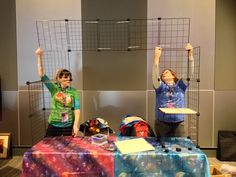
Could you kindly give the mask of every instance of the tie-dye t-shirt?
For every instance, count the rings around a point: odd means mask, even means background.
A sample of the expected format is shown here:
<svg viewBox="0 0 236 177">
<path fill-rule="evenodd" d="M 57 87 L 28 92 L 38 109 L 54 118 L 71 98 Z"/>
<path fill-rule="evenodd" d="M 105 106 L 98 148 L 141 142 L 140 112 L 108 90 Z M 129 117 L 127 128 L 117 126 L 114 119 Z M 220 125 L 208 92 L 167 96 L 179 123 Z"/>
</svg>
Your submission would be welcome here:
<svg viewBox="0 0 236 177">
<path fill-rule="evenodd" d="M 76 110 L 80 109 L 80 105 L 78 92 L 75 88 L 69 87 L 62 89 L 60 84 L 51 82 L 48 77 L 45 74 L 42 78 L 42 80 L 50 92 L 51 94 L 50 113 L 48 121 L 49 124 L 58 127 L 68 127 L 73 125 L 74 119 L 74 110 Z"/>
<path fill-rule="evenodd" d="M 182 122 L 184 119 L 184 115 L 182 114 L 164 114 L 158 109 L 161 108 L 184 108 L 185 106 L 185 92 L 187 87 L 185 83 L 184 83 L 182 79 L 180 79 L 173 85 L 168 85 L 161 81 L 161 82 L 160 86 L 156 89 L 155 88 L 156 96 L 156 119 L 160 120 L 158 121 L 169 122 L 174 122 L 172 123 L 178 122 Z"/>
</svg>

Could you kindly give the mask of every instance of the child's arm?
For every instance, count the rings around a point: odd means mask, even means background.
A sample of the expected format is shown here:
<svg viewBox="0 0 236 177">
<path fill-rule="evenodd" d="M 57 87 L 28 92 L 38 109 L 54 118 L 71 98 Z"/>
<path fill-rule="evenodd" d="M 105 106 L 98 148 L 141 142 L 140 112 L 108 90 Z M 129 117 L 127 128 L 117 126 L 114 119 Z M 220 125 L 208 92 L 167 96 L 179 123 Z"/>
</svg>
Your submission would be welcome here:
<svg viewBox="0 0 236 177">
<path fill-rule="evenodd" d="M 159 62 L 161 54 L 161 48 L 159 47 L 157 47 L 155 48 L 154 59 L 152 71 L 152 76 L 153 84 L 154 88 L 158 88 L 160 84 L 160 82 L 158 78 L 159 76 Z"/>
<path fill-rule="evenodd" d="M 190 71 L 189 75 L 190 74 L 191 77 L 194 73 L 194 61 L 193 52 L 193 48 L 191 44 L 189 43 L 188 43 L 185 48 L 188 52 L 188 56 Z"/>
<path fill-rule="evenodd" d="M 37 61 L 38 65 L 37 63 L 38 69 L 38 74 L 41 79 L 44 75 L 43 65 L 42 60 L 43 50 L 40 48 L 38 48 L 35 53 L 36 53 L 37 57 Z"/>
</svg>

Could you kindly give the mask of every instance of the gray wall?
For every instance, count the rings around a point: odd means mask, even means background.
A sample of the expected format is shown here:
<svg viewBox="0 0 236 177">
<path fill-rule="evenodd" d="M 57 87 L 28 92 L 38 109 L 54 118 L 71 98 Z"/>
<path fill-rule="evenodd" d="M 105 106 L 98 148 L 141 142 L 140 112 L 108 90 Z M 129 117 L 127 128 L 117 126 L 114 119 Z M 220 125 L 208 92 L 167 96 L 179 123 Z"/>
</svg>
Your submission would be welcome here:
<svg viewBox="0 0 236 177">
<path fill-rule="evenodd" d="M 13 0 L 3 0 L 1 1 L 0 12 L 0 18 L 1 22 L 0 35 L 1 39 L 0 48 L 0 65 L 1 67 L 0 71 L 0 75 L 2 79 L 2 90 L 5 91 L 17 91 L 17 69 L 16 48 L 16 16 L 15 1 Z"/>
<path fill-rule="evenodd" d="M 104 51 L 102 52 L 83 52 L 83 89 L 86 90 L 146 90 L 146 51 L 132 52 L 114 52 Z M 147 19 L 147 0 L 129 0 L 131 1 L 123 0 L 82 0 L 81 3 L 82 15 L 82 19 L 89 19 L 94 20 L 98 19 L 103 20 L 109 20 L 113 19 L 117 20 L 136 19 Z M 114 43 L 117 41 L 113 41 Z"/>
<path fill-rule="evenodd" d="M 204 1 L 190 0 L 148 0 L 146 5 L 140 15 L 146 13 L 148 18 L 159 17 L 191 17 L 191 22 L 190 41 L 195 46 L 201 46 L 200 107 L 200 146 L 205 147 L 216 147 L 217 130 L 222 129 L 235 130 L 236 128 L 234 115 L 236 112 L 234 108 L 236 97 L 235 91 L 236 81 L 227 79 L 227 76 L 234 76 L 235 56 L 235 15 L 233 8 L 235 4 L 234 0 L 208 0 Z M 104 17 L 108 11 L 107 7 L 112 7 L 105 4 L 95 4 L 99 1 L 81 1 L 82 5 L 76 0 L 49 0 L 45 1 L 37 0 L 32 1 L 28 0 L 16 1 L 16 9 L 14 0 L 5 0 L 1 2 L 1 20 L 4 21 L 0 34 L 2 38 L 0 46 L 1 54 L 0 52 L 1 59 L 0 71 L 2 79 L 3 97 L 3 119 L 0 123 L 0 132 L 7 131 L 13 132 L 13 144 L 18 145 L 32 145 L 32 119 L 28 115 L 29 110 L 28 95 L 25 82 L 30 81 L 38 80 L 36 69 L 36 61 L 34 52 L 38 45 L 35 25 L 35 21 L 41 19 L 81 19 L 81 12 L 89 17 L 93 18 L 96 13 L 90 12 L 100 6 L 107 10 L 99 10 L 97 15 Z M 85 64 L 92 67 L 90 59 L 91 54 L 83 54 L 79 52 L 76 56 L 79 63 L 79 68 L 74 68 L 73 73 L 86 74 L 85 76 L 78 76 L 78 80 L 74 81 L 74 85 L 80 91 L 82 106 L 82 116 L 81 121 L 85 120 L 96 115 L 108 119 L 112 126 L 117 126 L 119 119 L 123 114 L 127 113 L 140 115 L 146 118 L 152 124 L 154 120 L 154 104 L 155 99 L 151 81 L 151 67 L 153 55 L 153 51 L 147 51 L 146 54 L 140 53 L 139 57 L 141 71 L 137 73 L 141 78 L 141 85 L 134 85 L 139 89 L 135 91 L 133 87 L 122 87 L 107 76 L 105 88 L 99 83 L 93 85 L 89 81 L 96 82 L 89 71 L 82 71 Z M 122 0 L 122 6 L 116 3 L 117 12 L 113 11 L 114 15 L 118 13 L 120 18 L 127 18 L 128 14 L 134 14 L 139 15 L 138 12 L 130 13 L 126 9 L 125 13 L 120 13 L 117 9 L 125 7 Z M 104 72 L 99 72 L 97 78 L 102 80 Z M 81 84 L 83 79 L 88 79 L 88 83 Z M 128 9 L 134 9 L 131 4 L 127 4 Z M 142 1 L 138 1 L 137 8 L 140 8 Z M 100 70 L 108 63 L 104 58 L 104 63 Z M 82 61 L 82 57 L 87 57 L 88 61 Z M 108 59 L 111 55 L 102 53 L 99 55 L 107 55 Z M 128 81 L 121 80 L 121 84 Z M 91 9 L 88 11 L 83 11 L 87 8 Z M 108 81 L 112 83 L 112 85 L 108 85 Z M 17 33 L 17 43 L 15 37 Z M 122 65 L 118 63 L 120 69 Z M 229 38 L 226 34 L 230 34 Z M 135 81 L 135 84 L 140 84 Z M 145 63 L 145 56 L 147 59 Z"/>
<path fill-rule="evenodd" d="M 216 28 L 215 61 L 215 80 L 214 115 L 214 134 L 216 135 L 219 130 L 236 130 L 236 113 L 235 109 L 236 101 L 235 103 L 236 97 L 236 80 L 233 78 L 236 74 L 235 66 L 236 68 L 236 28 L 236 13 L 235 9 L 236 5 L 236 0 L 216 0 Z M 215 135 L 215 143 L 217 137 Z"/>
<path fill-rule="evenodd" d="M 217 0 L 216 3 L 216 43 L 215 50 L 216 48 L 215 67 L 215 90 L 220 91 L 236 90 L 236 80 L 231 78 L 232 75 L 233 77 L 236 73 L 235 67 L 236 65 L 236 23 L 235 17 L 236 19 L 236 13 L 235 9 L 236 5 L 236 1 L 234 0 Z"/>
<path fill-rule="evenodd" d="M 0 44 L 0 75 L 1 79 L 2 101 L 2 120 L 0 120 L 0 132 L 11 132 L 13 136 L 13 142 L 17 144 L 18 142 L 18 127 L 19 123 L 18 114 L 18 103 L 17 105 L 18 97 L 17 71 L 17 65 L 16 42 L 16 15 L 15 0 L 2 0 L 0 7 L 0 21 L 1 19 L 0 36 L 1 41 Z"/>
</svg>

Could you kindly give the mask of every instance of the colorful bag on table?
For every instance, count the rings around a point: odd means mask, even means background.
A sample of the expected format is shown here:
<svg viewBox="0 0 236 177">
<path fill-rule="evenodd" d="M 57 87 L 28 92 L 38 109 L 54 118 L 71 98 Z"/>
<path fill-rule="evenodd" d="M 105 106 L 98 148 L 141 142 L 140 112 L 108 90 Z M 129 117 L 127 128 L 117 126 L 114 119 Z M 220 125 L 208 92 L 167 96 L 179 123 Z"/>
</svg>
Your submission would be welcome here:
<svg viewBox="0 0 236 177">
<path fill-rule="evenodd" d="M 93 119 L 87 120 L 87 121 L 81 124 L 79 130 L 84 133 L 85 136 L 90 136 L 101 133 L 104 134 L 108 134 L 112 133 L 113 135 L 114 131 L 109 127 L 111 126 L 109 126 L 107 121 L 101 118 L 95 118 Z"/>
<path fill-rule="evenodd" d="M 148 137 L 149 135 L 149 126 L 146 122 L 140 121 L 136 123 L 133 125 L 133 130 L 131 134 L 134 136 L 139 137 Z"/>
<path fill-rule="evenodd" d="M 126 116 L 122 121 L 120 127 L 120 135 L 123 136 L 128 136 L 145 137 L 155 137 L 155 135 L 152 129 L 148 123 L 140 117 L 134 116 Z"/>
</svg>

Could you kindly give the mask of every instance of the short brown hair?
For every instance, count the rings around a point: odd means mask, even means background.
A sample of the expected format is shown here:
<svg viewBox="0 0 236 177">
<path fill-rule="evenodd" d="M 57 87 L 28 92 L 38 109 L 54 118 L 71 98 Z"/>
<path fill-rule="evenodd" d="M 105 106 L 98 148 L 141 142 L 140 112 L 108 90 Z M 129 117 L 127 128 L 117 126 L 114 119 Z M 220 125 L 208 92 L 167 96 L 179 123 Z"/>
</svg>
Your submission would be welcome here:
<svg viewBox="0 0 236 177">
<path fill-rule="evenodd" d="M 57 71 L 56 76 L 56 80 L 63 77 L 63 76 L 68 77 L 69 77 L 72 82 L 72 75 L 70 71 L 66 69 L 61 69 Z"/>
<path fill-rule="evenodd" d="M 171 73 L 174 77 L 174 82 L 176 83 L 179 79 L 177 77 L 176 71 L 175 73 L 173 70 L 169 69 L 164 69 L 161 74 L 160 77 L 160 79 L 164 82 L 162 78 L 163 77 L 163 73 L 168 70 L 168 71 L 172 72 Z"/>
</svg>

